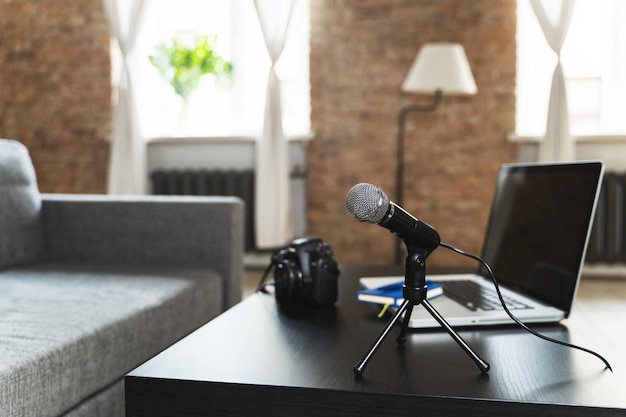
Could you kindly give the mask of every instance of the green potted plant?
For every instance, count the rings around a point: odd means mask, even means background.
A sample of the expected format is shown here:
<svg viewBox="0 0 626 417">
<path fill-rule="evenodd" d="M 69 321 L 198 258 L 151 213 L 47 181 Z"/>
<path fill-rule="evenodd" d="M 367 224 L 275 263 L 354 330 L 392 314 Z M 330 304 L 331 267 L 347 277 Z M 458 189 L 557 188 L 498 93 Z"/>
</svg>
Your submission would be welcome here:
<svg viewBox="0 0 626 417">
<path fill-rule="evenodd" d="M 190 95 L 199 85 L 201 78 L 211 73 L 215 78 L 216 83 L 223 86 L 230 86 L 232 79 L 232 63 L 224 59 L 215 51 L 216 35 L 201 35 L 196 37 L 192 46 L 187 45 L 175 36 L 171 42 L 158 45 L 154 54 L 148 57 L 150 61 L 173 88 L 176 94 L 181 97 L 183 104 L 183 114 L 186 113 Z"/>
</svg>

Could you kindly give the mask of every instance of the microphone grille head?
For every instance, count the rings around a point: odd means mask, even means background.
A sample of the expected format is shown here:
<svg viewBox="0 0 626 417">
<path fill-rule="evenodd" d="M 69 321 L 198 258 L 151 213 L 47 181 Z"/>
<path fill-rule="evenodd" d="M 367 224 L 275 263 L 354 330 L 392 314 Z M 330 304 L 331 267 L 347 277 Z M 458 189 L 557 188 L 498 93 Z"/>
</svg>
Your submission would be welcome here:
<svg viewBox="0 0 626 417">
<path fill-rule="evenodd" d="M 383 219 L 389 208 L 389 200 L 387 196 L 380 187 L 366 183 L 359 183 L 352 187 L 349 191 L 346 197 L 346 208 L 358 221 L 378 224 Z"/>
</svg>

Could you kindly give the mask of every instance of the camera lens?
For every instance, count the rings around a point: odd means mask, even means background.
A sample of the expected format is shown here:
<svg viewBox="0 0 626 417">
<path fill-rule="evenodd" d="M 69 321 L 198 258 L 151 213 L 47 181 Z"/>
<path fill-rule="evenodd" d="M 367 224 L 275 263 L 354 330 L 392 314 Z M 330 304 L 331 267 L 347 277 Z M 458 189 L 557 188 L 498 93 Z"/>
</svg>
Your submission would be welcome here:
<svg viewBox="0 0 626 417">
<path fill-rule="evenodd" d="M 275 294 L 278 299 L 286 300 L 292 297 L 296 283 L 296 273 L 289 263 L 287 261 L 276 264 L 275 275 L 274 279 L 275 283 Z"/>
</svg>

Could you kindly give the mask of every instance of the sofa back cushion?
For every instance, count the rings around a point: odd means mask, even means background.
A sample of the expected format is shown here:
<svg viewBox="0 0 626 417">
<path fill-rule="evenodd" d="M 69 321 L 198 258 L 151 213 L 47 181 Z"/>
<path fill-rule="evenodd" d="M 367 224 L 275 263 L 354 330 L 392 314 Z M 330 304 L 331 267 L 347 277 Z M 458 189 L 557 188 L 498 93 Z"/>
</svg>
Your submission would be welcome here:
<svg viewBox="0 0 626 417">
<path fill-rule="evenodd" d="M 17 141 L 0 139 L 0 269 L 9 267 L 13 265 L 31 262 L 40 258 L 43 251 L 43 231 L 41 225 L 41 200 L 36 181 L 35 171 L 26 147 Z"/>
</svg>

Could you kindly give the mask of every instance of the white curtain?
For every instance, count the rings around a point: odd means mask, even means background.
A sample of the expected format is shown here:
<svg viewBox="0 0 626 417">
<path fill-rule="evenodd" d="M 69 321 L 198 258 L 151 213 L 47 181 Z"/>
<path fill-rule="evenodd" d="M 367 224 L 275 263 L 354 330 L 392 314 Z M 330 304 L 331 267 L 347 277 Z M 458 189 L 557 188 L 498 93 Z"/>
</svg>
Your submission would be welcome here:
<svg viewBox="0 0 626 417">
<path fill-rule="evenodd" d="M 114 116 L 112 144 L 108 183 L 108 192 L 112 194 L 143 194 L 146 189 L 145 169 L 146 163 L 146 150 L 139 126 L 138 114 L 132 88 L 132 72 L 129 66 L 129 61 L 136 38 L 140 30 L 147 0 L 103 0 L 108 16 L 111 36 L 116 39 L 120 49 L 122 61 L 117 88 L 117 105 Z"/>
<path fill-rule="evenodd" d="M 304 6 L 308 3 L 301 0 L 253 0 L 271 62 L 267 85 L 263 128 L 261 136 L 257 141 L 256 156 L 255 207 L 256 243 L 258 248 L 275 248 L 283 245 L 293 238 L 293 228 L 289 171 L 288 147 L 283 132 L 280 82 L 275 67 L 288 40 L 290 27 L 294 24 L 297 8 Z"/>
<path fill-rule="evenodd" d="M 543 0 L 530 0 L 533 10 L 549 46 L 557 55 L 557 63 L 553 74 L 549 102 L 546 130 L 544 138 L 540 145 L 538 159 L 542 161 L 560 161 L 573 160 L 575 156 L 575 147 L 569 129 L 569 117 L 565 79 L 561 62 L 560 53 L 568 32 L 575 5 L 575 0 L 560 0 L 560 8 L 557 18 L 552 21 L 548 16 Z M 550 0 L 553 7 L 555 0 Z"/>
</svg>

